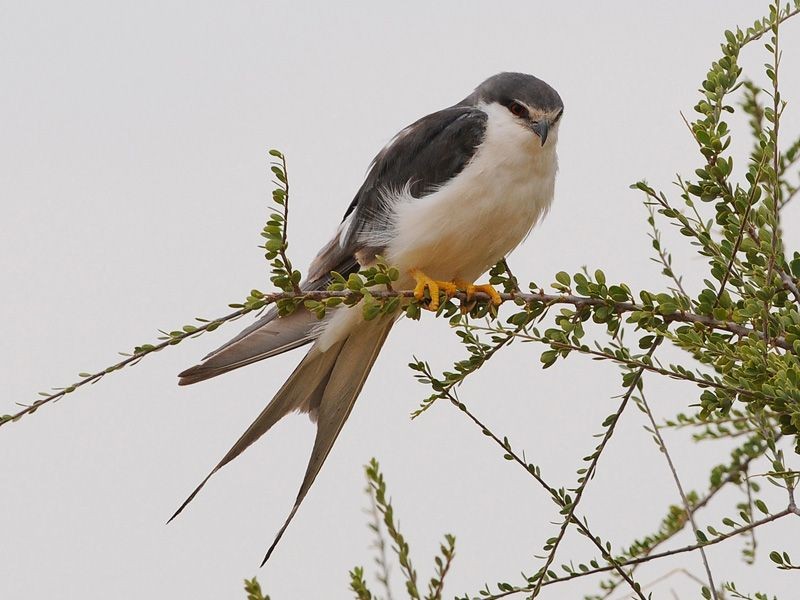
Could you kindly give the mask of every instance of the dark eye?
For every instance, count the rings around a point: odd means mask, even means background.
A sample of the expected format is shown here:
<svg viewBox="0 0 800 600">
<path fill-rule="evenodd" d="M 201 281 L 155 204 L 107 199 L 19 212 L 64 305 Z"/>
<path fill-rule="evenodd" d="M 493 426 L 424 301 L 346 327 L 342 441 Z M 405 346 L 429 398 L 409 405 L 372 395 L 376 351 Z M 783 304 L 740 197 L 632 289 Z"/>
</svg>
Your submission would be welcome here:
<svg viewBox="0 0 800 600">
<path fill-rule="evenodd" d="M 512 114 L 518 117 L 528 117 L 528 111 L 526 107 L 518 102 L 513 101 L 507 106 Z"/>
</svg>

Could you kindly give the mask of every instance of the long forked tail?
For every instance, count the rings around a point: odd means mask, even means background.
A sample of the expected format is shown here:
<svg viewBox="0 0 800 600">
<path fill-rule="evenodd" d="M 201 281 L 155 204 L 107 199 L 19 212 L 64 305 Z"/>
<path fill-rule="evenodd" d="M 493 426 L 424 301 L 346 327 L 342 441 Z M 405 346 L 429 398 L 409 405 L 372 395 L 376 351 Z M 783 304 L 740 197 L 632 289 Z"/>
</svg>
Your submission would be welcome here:
<svg viewBox="0 0 800 600">
<path fill-rule="evenodd" d="M 350 413 L 394 321 L 393 316 L 385 316 L 366 322 L 362 322 L 343 338 L 323 351 L 314 345 L 273 399 L 222 459 L 179 508 L 169 520 L 174 519 L 193 499 L 213 474 L 240 454 L 285 415 L 295 410 L 307 413 L 318 424 L 314 445 L 304 478 L 292 509 L 268 550 L 261 565 L 268 560 L 312 485 Z"/>
</svg>

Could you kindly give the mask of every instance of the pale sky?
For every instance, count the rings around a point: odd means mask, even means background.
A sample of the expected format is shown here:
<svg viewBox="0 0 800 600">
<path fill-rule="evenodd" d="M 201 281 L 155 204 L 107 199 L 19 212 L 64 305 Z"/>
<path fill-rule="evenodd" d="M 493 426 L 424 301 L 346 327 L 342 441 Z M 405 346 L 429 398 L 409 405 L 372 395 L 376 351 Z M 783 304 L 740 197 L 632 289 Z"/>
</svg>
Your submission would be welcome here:
<svg viewBox="0 0 800 600">
<path fill-rule="evenodd" d="M 557 271 L 602 267 L 610 278 L 649 288 L 665 287 L 651 256 L 642 199 L 627 186 L 641 177 L 670 192 L 675 172 L 691 175 L 698 156 L 678 112 L 691 113 L 697 89 L 727 27 L 749 23 L 765 11 L 766 2 L 741 1 L 595 3 L 427 2 L 384 3 L 348 2 L 7 2 L 0 5 L 0 272 L 3 278 L 2 413 L 46 390 L 113 363 L 122 352 L 199 317 L 219 317 L 252 288 L 269 289 L 268 271 L 258 244 L 270 194 L 266 150 L 277 146 L 288 156 L 291 187 L 290 255 L 302 269 L 335 228 L 375 153 L 401 128 L 419 117 L 458 101 L 489 75 L 505 70 L 529 71 L 558 89 L 567 106 L 559 139 L 560 170 L 553 209 L 510 260 L 521 279 L 547 285 Z M 447 584 L 448 595 L 475 593 L 486 581 L 520 583 L 519 571 L 535 572 L 543 541 L 557 531 L 557 509 L 539 487 L 457 411 L 443 402 L 412 423 L 407 416 L 428 393 L 405 366 L 414 354 L 441 370 L 464 355 L 446 323 L 426 315 L 419 323 L 402 321 L 395 327 L 331 456 L 268 566 L 257 566 L 293 502 L 312 445 L 313 429 L 304 417 L 289 417 L 212 480 L 183 515 L 168 526 L 164 522 L 273 395 L 302 355 L 297 351 L 195 386 L 178 389 L 176 375 L 250 322 L 242 321 L 165 351 L 0 430 L 0 450 L 4 463 L 0 501 L 0 598 L 244 598 L 240 582 L 256 574 L 273 599 L 349 598 L 347 569 L 372 565 L 362 465 L 374 456 L 380 460 L 419 575 L 427 582 L 442 534 L 457 535 L 457 556 Z M 575 474 L 622 389 L 617 368 L 576 356 L 546 371 L 539 369 L 540 348 L 517 343 L 462 386 L 460 396 L 495 431 L 510 438 L 555 486 L 575 486 Z M 655 530 L 668 505 L 680 501 L 662 457 L 643 428 L 645 418 L 631 406 L 605 452 L 580 508 L 595 532 L 618 547 Z M 800 521 L 783 520 L 758 532 L 759 560 L 752 569 L 738 562 L 744 539 L 727 541 L 708 550 L 717 580 L 736 579 L 741 589 L 793 596 L 798 576 L 772 568 L 766 554 L 775 547 L 799 555 Z M 683 433 L 668 433 L 666 438 L 687 488 L 705 490 L 709 467 L 726 459 L 726 444 L 689 445 Z M 784 97 L 791 101 L 782 131 L 798 134 L 800 21 L 784 27 Z M 645 378 L 649 401 L 662 419 L 686 409 L 699 395 L 691 385 Z M 637 578 L 644 585 L 679 567 L 702 576 L 700 557 L 696 553 L 642 567 Z M 679 574 L 654 588 L 654 598 L 698 597 L 696 584 Z M 665 232 L 691 288 L 705 265 Z M 590 560 L 597 552 L 571 532 L 555 562 Z M 591 579 L 545 589 L 542 598 L 577 598 L 597 588 Z M 741 496 L 727 492 L 697 519 L 715 525 Z M 798 248 L 799 205 L 785 219 L 792 247 Z M 754 44 L 743 63 L 757 69 L 767 55 Z M 402 580 L 394 567 L 395 598 L 403 597 Z M 769 496 L 771 509 L 783 509 L 783 496 Z M 688 544 L 688 532 L 669 546 Z"/>
</svg>

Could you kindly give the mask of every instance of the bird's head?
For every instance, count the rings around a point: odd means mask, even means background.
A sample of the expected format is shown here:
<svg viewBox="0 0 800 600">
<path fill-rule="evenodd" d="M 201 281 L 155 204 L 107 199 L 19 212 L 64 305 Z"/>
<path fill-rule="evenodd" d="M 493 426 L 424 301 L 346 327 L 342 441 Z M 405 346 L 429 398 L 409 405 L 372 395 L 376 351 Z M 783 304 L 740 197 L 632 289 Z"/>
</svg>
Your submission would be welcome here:
<svg viewBox="0 0 800 600">
<path fill-rule="evenodd" d="M 539 139 L 543 147 L 549 138 L 553 138 L 564 110 L 563 102 L 559 94 L 547 83 L 533 76 L 521 73 L 505 72 L 490 77 L 478 86 L 473 93 L 459 104 L 463 105 L 498 104 L 504 107 L 520 125 L 530 129 Z"/>
</svg>

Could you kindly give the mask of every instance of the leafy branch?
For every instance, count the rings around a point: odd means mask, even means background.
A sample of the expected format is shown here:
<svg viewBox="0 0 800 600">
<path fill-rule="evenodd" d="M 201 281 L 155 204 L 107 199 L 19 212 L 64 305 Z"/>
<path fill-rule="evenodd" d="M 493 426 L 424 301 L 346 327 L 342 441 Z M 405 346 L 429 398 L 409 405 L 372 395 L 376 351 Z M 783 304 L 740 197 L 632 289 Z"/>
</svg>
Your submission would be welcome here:
<svg viewBox="0 0 800 600">
<path fill-rule="evenodd" d="M 236 320 L 249 313 L 259 311 L 270 305 L 285 301 L 295 304 L 309 301 L 318 302 L 334 299 L 353 306 L 367 298 L 379 302 L 396 299 L 407 300 L 407 306 L 420 306 L 413 300 L 413 290 L 388 291 L 368 289 L 367 283 L 372 270 L 366 270 L 354 278 L 352 274 L 346 283 L 347 289 L 297 292 L 289 291 L 267 293 L 253 289 L 244 302 L 230 305 L 237 308 L 234 312 L 211 320 L 196 318 L 196 322 L 171 331 L 162 331 L 156 343 L 137 345 L 131 354 L 123 354 L 126 358 L 94 373 L 79 373 L 80 380 L 64 388 L 56 388 L 53 393 L 41 392 L 42 398 L 14 413 L 0 416 L 0 426 L 34 412 L 43 405 L 55 401 L 89 383 L 94 383 L 108 374 L 136 364 L 146 356 L 218 328 L 222 324 Z M 524 305 L 527 316 L 539 314 L 551 306 L 564 304 L 571 305 L 580 310 L 590 309 L 593 313 L 622 315 L 628 313 L 644 327 L 657 328 L 667 323 L 678 322 L 727 332 L 739 337 L 753 336 L 762 341 L 764 333 L 732 321 L 722 320 L 677 308 L 682 299 L 666 294 L 655 296 L 642 292 L 644 302 L 618 301 L 605 297 L 564 294 L 549 294 L 541 291 L 526 293 L 501 293 L 501 301 Z M 771 343 L 777 347 L 796 354 L 800 352 L 800 326 L 789 335 L 772 338 Z M 442 312 L 454 307 L 452 299 L 467 303 L 466 295 L 460 292 L 442 304 Z M 486 308 L 490 303 L 490 298 L 480 291 L 471 298 Z M 396 310 L 398 304 L 385 304 L 385 310 Z"/>
<path fill-rule="evenodd" d="M 613 566 L 611 565 L 599 566 L 596 561 L 590 561 L 591 568 L 585 570 L 571 571 L 566 575 L 553 578 L 544 583 L 542 587 L 573 580 L 610 571 L 619 567 L 624 568 L 643 564 L 647 562 L 698 550 L 712 546 L 783 518 L 794 513 L 788 508 L 758 520 L 740 526 L 704 542 L 699 542 L 678 548 L 620 562 Z M 494 595 L 481 595 L 481 600 L 495 600 L 519 593 L 528 593 L 532 591 L 532 586 L 513 588 Z"/>
<path fill-rule="evenodd" d="M 404 578 L 406 591 L 411 600 L 442 600 L 444 582 L 455 555 L 455 537 L 449 534 L 444 535 L 444 541 L 440 546 L 440 555 L 434 558 L 435 574 L 428 583 L 427 592 L 423 597 L 420 592 L 417 573 L 411 562 L 409 545 L 399 528 L 391 501 L 388 497 L 386 483 L 377 460 L 373 458 L 364 468 L 368 484 L 367 490 L 370 496 L 370 502 L 376 513 L 376 520 L 369 526 L 378 535 L 381 542 L 376 547 L 379 553 L 376 559 L 380 570 L 377 578 L 386 590 L 387 598 L 391 599 L 391 592 L 388 581 L 387 568 L 387 561 L 382 540 L 381 522 L 393 544 L 392 549 Z M 376 598 L 370 590 L 365 578 L 363 568 L 356 566 L 350 572 L 350 588 L 355 594 L 356 600 L 372 600 Z"/>
</svg>

